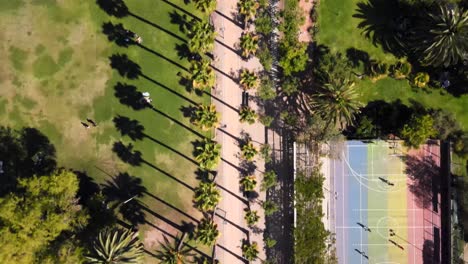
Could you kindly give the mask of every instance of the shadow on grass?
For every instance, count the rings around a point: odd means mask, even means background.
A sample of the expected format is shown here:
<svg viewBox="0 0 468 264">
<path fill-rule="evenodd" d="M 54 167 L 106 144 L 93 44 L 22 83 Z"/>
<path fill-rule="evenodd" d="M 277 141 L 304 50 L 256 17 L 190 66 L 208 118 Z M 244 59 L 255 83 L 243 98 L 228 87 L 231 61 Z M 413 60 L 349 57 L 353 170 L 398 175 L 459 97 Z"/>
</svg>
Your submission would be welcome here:
<svg viewBox="0 0 468 264">
<path fill-rule="evenodd" d="M 175 206 L 171 204 L 170 204 L 164 200 L 148 192 L 145 192 L 145 194 L 158 201 L 159 202 L 172 209 L 184 216 L 190 219 L 194 222 L 198 223 L 199 222 L 197 219 L 183 211 Z"/>
<path fill-rule="evenodd" d="M 157 113 L 158 113 L 163 116 L 175 123 L 189 131 L 195 135 L 196 135 L 201 138 L 205 138 L 205 136 L 204 136 L 198 132 L 184 124 L 178 120 L 155 108 L 156 107 L 151 107 L 151 109 Z"/>
<path fill-rule="evenodd" d="M 137 45 L 143 49 L 163 59 L 180 68 L 186 71 L 188 71 L 188 69 L 182 65 L 167 57 L 162 54 L 151 49 L 141 44 L 137 44 L 139 43 L 135 44 Z"/>
<path fill-rule="evenodd" d="M 115 85 L 114 89 L 115 91 L 114 95 L 119 99 L 120 103 L 126 105 L 130 107 L 134 110 L 140 110 L 146 108 L 146 104 L 141 103 L 142 96 L 141 92 L 139 92 L 135 86 L 119 82 Z"/>
<path fill-rule="evenodd" d="M 184 14 L 189 16 L 194 19 L 200 20 L 200 18 L 196 16 L 182 8 L 166 0 L 162 0 L 162 1 L 176 9 L 184 13 Z M 183 0 L 186 1 L 187 3 L 187 0 Z"/>
<path fill-rule="evenodd" d="M 108 15 L 118 17 L 116 18 L 121 18 L 127 16 L 129 11 L 127 6 L 126 5 L 123 0 L 97 0 L 96 2 L 99 7 L 108 14 Z"/>
<path fill-rule="evenodd" d="M 107 22 L 102 24 L 102 31 L 107 37 L 110 42 L 113 42 L 122 47 L 128 47 L 132 45 L 136 43 L 132 40 L 133 38 L 133 33 L 128 30 L 124 28 L 124 26 L 120 23 L 114 25 L 112 22 Z"/>
<path fill-rule="evenodd" d="M 187 41 L 183 38 L 168 30 L 162 27 L 157 24 L 150 21 L 146 19 L 131 12 L 129 12 L 129 15 L 143 22 L 156 28 L 173 37 L 182 42 L 186 43 Z"/>
<path fill-rule="evenodd" d="M 139 65 L 130 59 L 128 57 L 126 54 L 113 54 L 110 58 L 109 56 L 110 61 L 110 65 L 113 69 L 117 70 L 120 75 L 129 79 L 137 79 L 141 73 L 141 69 Z"/>
<path fill-rule="evenodd" d="M 398 57 L 405 56 L 406 42 L 406 32 L 411 31 L 407 28 L 409 20 L 405 16 L 405 8 L 396 1 L 378 0 L 371 0 L 364 2 L 357 3 L 356 13 L 352 16 L 362 21 L 358 24 L 358 28 L 362 29 L 365 37 L 371 40 L 374 46 L 380 45 L 384 50 L 393 54 Z"/>
<path fill-rule="evenodd" d="M 178 92 L 177 92 L 163 84 L 151 78 L 144 74 L 141 75 L 141 76 L 151 82 L 159 86 L 183 99 L 190 103 L 194 105 L 199 105 L 196 102 Z"/>
<path fill-rule="evenodd" d="M 126 145 L 120 141 L 118 141 L 113 144 L 113 148 L 112 149 L 115 154 L 124 162 L 132 166 L 141 166 L 142 161 L 142 155 L 141 151 L 133 150 L 134 146 L 130 143 Z"/>
</svg>

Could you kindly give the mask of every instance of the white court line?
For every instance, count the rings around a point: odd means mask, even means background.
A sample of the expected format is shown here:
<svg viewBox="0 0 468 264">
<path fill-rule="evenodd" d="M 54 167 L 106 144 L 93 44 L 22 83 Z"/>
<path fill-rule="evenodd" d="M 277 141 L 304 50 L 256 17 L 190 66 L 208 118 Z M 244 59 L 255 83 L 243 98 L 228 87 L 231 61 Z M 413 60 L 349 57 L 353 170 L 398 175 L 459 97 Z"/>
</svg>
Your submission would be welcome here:
<svg viewBox="0 0 468 264">
<path fill-rule="evenodd" d="M 359 185 L 359 207 L 361 210 L 362 200 L 362 185 L 360 181 L 358 181 Z M 363 251 L 362 244 L 363 240 L 362 242 L 363 236 L 363 232 L 359 232 L 360 234 L 360 241 L 361 245 L 360 248 L 361 252 Z M 362 223 L 362 212 L 360 209 L 359 213 L 359 217 L 360 221 L 358 222 Z M 363 259 L 361 256 L 360 260 L 361 264 L 362 264 Z M 349 156 L 349 147 L 348 149 L 348 158 Z M 368 223 L 367 224 L 368 226 Z"/>
<path fill-rule="evenodd" d="M 345 188 L 343 180 L 342 182 L 343 197 L 342 202 L 342 216 L 343 220 L 342 223 L 344 223 L 345 216 L 344 218 L 345 209 L 344 211 L 345 206 L 344 201 L 345 201 L 344 197 L 346 197 L 345 194 Z M 346 234 L 344 229 L 342 230 L 343 238 L 343 245 L 342 250 L 343 248 L 343 254 L 344 254 L 342 259 L 344 260 L 344 264 L 346 264 L 346 258 L 345 251 L 346 253 L 345 246 L 345 239 L 346 241 L 345 234 Z M 342 175 L 344 175 L 344 166 L 342 166 Z M 348 157 L 344 157 L 345 160 Z"/>
<path fill-rule="evenodd" d="M 389 243 L 385 243 L 371 244 L 365 244 L 363 245 L 378 246 L 384 246 L 393 245 L 390 242 Z M 415 247 L 419 246 L 416 244 L 412 245 L 414 244 L 404 243 L 398 243 L 399 245 L 406 246 L 412 246 L 410 247 L 417 246 Z M 360 244 L 351 244 L 354 246 L 358 246 Z M 423 247 L 423 244 L 418 245 L 421 247 Z"/>
<path fill-rule="evenodd" d="M 433 227 L 433 225 L 431 223 L 430 225 L 424 226 L 394 226 L 393 225 L 394 229 L 399 228 L 416 229 L 423 228 Z M 358 226 L 359 227 L 353 226 L 340 226 L 335 228 L 346 229 L 362 229 L 362 227 Z M 374 229 L 381 229 L 384 227 L 374 226 L 368 226 L 371 230 Z"/>
</svg>

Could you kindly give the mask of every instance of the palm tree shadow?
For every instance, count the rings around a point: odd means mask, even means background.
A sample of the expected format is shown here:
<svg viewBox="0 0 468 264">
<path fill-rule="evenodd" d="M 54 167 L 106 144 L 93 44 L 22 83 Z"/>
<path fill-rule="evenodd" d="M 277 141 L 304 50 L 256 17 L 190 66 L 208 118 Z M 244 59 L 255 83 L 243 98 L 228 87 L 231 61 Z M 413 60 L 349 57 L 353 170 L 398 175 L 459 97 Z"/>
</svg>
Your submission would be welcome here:
<svg viewBox="0 0 468 264">
<path fill-rule="evenodd" d="M 119 115 L 113 119 L 114 124 L 116 128 L 121 134 L 123 136 L 127 135 L 128 136 L 133 140 L 142 140 L 144 137 L 144 126 L 139 123 L 138 120 L 131 119 L 127 117 Z"/>
<path fill-rule="evenodd" d="M 114 86 L 115 93 L 114 95 L 119 99 L 120 103 L 121 103 L 130 107 L 134 110 L 139 110 L 143 109 L 148 105 L 143 103 L 142 102 L 142 95 L 137 89 L 135 86 L 119 82 Z"/>
<path fill-rule="evenodd" d="M 119 174 L 106 181 L 103 185 L 102 191 L 108 200 L 108 202 L 116 202 L 115 207 L 119 206 L 119 211 L 124 219 L 135 225 L 140 224 L 145 222 L 145 214 L 142 210 L 140 202 L 134 198 L 140 198 L 144 196 L 146 189 L 142 184 L 142 180 L 138 177 L 132 176 L 127 173 L 119 173 Z"/>
<path fill-rule="evenodd" d="M 126 5 L 123 0 L 97 0 L 96 2 L 99 7 L 108 14 L 108 15 L 118 17 L 116 18 L 121 18 L 127 16 L 129 11 L 127 6 Z"/>
<path fill-rule="evenodd" d="M 136 150 L 134 152 L 133 148 L 133 144 L 129 143 L 130 144 L 126 145 L 120 141 L 116 141 L 118 142 L 114 142 L 112 150 L 122 161 L 129 164 L 133 166 L 140 166 L 143 161 L 141 152 Z"/>
<path fill-rule="evenodd" d="M 409 20 L 405 13 L 406 7 L 396 1 L 378 0 L 370 0 L 367 2 L 361 2 L 357 4 L 356 12 L 353 17 L 361 20 L 357 27 L 363 30 L 363 34 L 366 38 L 371 40 L 374 46 L 381 45 L 384 50 L 393 54 L 398 57 L 401 57 L 405 55 L 406 45 L 406 39 L 409 33 L 409 29 L 407 28 Z"/>
<path fill-rule="evenodd" d="M 126 54 L 113 54 L 110 58 L 109 56 L 110 62 L 110 66 L 114 69 L 116 69 L 121 76 L 130 79 L 137 79 L 141 73 L 141 69 L 139 65 L 130 59 L 128 57 Z"/>
<path fill-rule="evenodd" d="M 124 47 L 128 47 L 133 44 L 135 44 L 135 43 L 132 39 L 134 35 L 133 34 L 133 33 L 126 29 L 124 27 L 121 23 L 115 25 L 111 22 L 106 22 L 108 23 L 103 23 L 102 27 L 102 31 L 107 37 L 109 41 L 114 42 L 119 46 Z"/>
</svg>

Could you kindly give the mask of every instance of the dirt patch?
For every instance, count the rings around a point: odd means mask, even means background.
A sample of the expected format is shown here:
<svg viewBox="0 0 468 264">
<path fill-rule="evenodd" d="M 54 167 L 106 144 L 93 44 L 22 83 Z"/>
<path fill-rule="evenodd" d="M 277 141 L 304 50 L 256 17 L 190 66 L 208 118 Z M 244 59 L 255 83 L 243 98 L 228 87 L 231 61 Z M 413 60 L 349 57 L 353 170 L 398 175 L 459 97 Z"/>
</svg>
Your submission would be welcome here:
<svg viewBox="0 0 468 264">
<path fill-rule="evenodd" d="M 313 8 L 314 0 L 300 0 L 299 3 L 299 8 L 302 10 L 305 20 L 304 24 L 300 27 L 299 41 L 304 42 L 310 42 L 312 41 L 311 36 L 309 33 L 309 27 L 310 29 L 313 25 L 313 21 L 311 20 L 311 16 L 310 16 L 312 8 Z"/>
</svg>

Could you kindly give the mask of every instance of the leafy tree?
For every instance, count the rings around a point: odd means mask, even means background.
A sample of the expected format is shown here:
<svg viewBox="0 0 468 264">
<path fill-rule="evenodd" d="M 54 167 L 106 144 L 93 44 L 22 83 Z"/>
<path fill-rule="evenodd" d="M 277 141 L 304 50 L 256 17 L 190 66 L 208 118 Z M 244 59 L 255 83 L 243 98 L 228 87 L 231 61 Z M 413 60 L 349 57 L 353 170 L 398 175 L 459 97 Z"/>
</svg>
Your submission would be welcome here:
<svg viewBox="0 0 468 264">
<path fill-rule="evenodd" d="M 195 60 L 191 61 L 191 65 L 190 72 L 192 80 L 192 86 L 196 89 L 202 90 L 207 89 L 209 89 L 214 86 L 215 82 L 215 75 L 214 71 L 211 67 L 210 65 L 210 61 L 206 59 L 202 59 L 200 60 Z"/>
<path fill-rule="evenodd" d="M 87 258 L 89 263 L 101 264 L 122 263 L 122 264 L 129 263 L 139 263 L 143 255 L 143 245 L 139 242 L 138 233 L 129 230 L 125 230 L 117 228 L 112 229 L 108 229 L 100 232 L 94 241 L 91 253 Z"/>
<path fill-rule="evenodd" d="M 211 104 L 209 105 L 199 105 L 195 110 L 193 114 L 191 119 L 192 123 L 193 123 L 198 126 L 204 130 L 207 130 L 212 128 L 218 125 L 220 116 L 216 109 L 215 105 Z"/>
<path fill-rule="evenodd" d="M 246 220 L 248 226 L 253 226 L 259 221 L 260 217 L 257 212 L 258 211 L 251 210 L 248 208 L 247 208 L 243 211 L 245 211 L 245 215 L 244 219 Z"/>
<path fill-rule="evenodd" d="M 18 179 L 17 189 L 13 190 L 8 194 L 0 199 L 0 248 L 0 263 L 33 263 L 40 252 L 48 249 L 51 243 L 64 232 L 75 232 L 84 227 L 88 217 L 86 212 L 82 210 L 76 197 L 78 189 L 78 180 L 75 173 L 65 170 L 58 170 L 49 175 Z"/>
<path fill-rule="evenodd" d="M 240 184 L 245 192 L 254 191 L 255 188 L 257 183 L 255 176 L 256 175 L 249 175 L 251 176 L 246 176 L 242 178 L 241 177 Z"/>
<path fill-rule="evenodd" d="M 208 219 L 204 218 L 205 219 L 202 219 L 198 226 L 196 231 L 195 234 L 196 241 L 202 243 L 202 244 L 212 246 L 220 235 L 220 233 L 217 228 L 217 226 L 213 221 L 212 219 Z"/>
<path fill-rule="evenodd" d="M 269 163 L 272 159 L 271 157 L 272 151 L 271 145 L 267 144 L 262 144 L 262 145 L 260 149 L 260 154 L 262 158 L 263 160 L 264 158 L 265 163 Z"/>
<path fill-rule="evenodd" d="M 243 69 L 241 73 L 240 74 L 240 84 L 241 84 L 243 89 L 246 90 L 252 89 L 258 87 L 259 83 L 259 79 L 257 75 L 252 71 L 247 70 L 249 69 Z"/>
<path fill-rule="evenodd" d="M 353 136 L 353 137 L 360 138 L 374 138 L 377 134 L 377 129 L 375 125 L 373 124 L 373 120 L 371 119 L 367 116 L 364 116 L 358 120 L 356 127 L 356 130 Z"/>
<path fill-rule="evenodd" d="M 259 47 L 256 53 L 256 56 L 259 60 L 261 64 L 266 72 L 270 72 L 272 68 L 273 60 L 273 58 L 268 46 L 265 42 L 260 42 Z"/>
<path fill-rule="evenodd" d="M 296 139 L 299 142 L 308 142 L 312 141 L 321 142 L 326 142 L 331 140 L 341 135 L 341 133 L 335 126 L 330 126 L 329 121 L 318 115 L 314 115 L 307 118 L 306 121 L 305 126 L 300 129 L 297 134 Z"/>
<path fill-rule="evenodd" d="M 298 91 L 299 83 L 299 79 L 295 77 L 289 77 L 288 79 L 287 77 L 281 86 L 281 92 L 288 96 L 290 96 Z"/>
<path fill-rule="evenodd" d="M 275 239 L 268 237 L 265 240 L 265 246 L 268 248 L 273 248 L 277 243 L 277 241 Z"/>
<path fill-rule="evenodd" d="M 313 103 L 313 108 L 316 113 L 329 123 L 335 124 L 335 125 L 339 124 L 341 128 L 343 128 L 354 123 L 355 116 L 354 115 L 360 111 L 361 104 L 358 100 L 358 96 L 353 86 L 355 84 L 348 80 L 341 80 L 339 79 L 331 83 L 328 83 L 322 86 L 320 92 L 317 94 Z"/>
<path fill-rule="evenodd" d="M 218 144 L 214 141 L 208 139 L 204 139 L 195 149 L 195 160 L 199 163 L 199 167 L 203 170 L 214 170 L 217 166 L 219 162 L 220 158 L 220 153 L 221 145 Z"/>
<path fill-rule="evenodd" d="M 272 201 L 264 201 L 262 204 L 262 206 L 265 212 L 265 216 L 269 216 L 273 214 L 279 210 L 279 206 L 277 204 Z"/>
<path fill-rule="evenodd" d="M 261 185 L 261 191 L 265 191 L 277 185 L 277 174 L 272 170 L 267 170 L 263 175 L 263 179 Z"/>
<path fill-rule="evenodd" d="M 260 13 L 255 20 L 255 27 L 256 31 L 266 36 L 270 35 L 273 31 L 273 17 L 268 12 L 264 11 Z"/>
<path fill-rule="evenodd" d="M 239 10 L 239 14 L 243 16 L 244 18 L 245 23 L 246 23 L 250 20 L 254 20 L 257 10 L 260 6 L 258 2 L 255 0 L 239 0 L 238 5 Z"/>
<path fill-rule="evenodd" d="M 244 240 L 242 246 L 242 251 L 243 257 L 247 259 L 249 261 L 253 261 L 258 258 L 259 251 L 258 250 L 258 244 L 255 242 L 250 243 L 249 241 Z"/>
<path fill-rule="evenodd" d="M 416 33 L 415 49 L 421 53 L 422 57 L 421 61 L 426 65 L 437 67 L 441 66 L 448 67 L 467 59 L 468 53 L 468 10 L 464 10 L 460 8 L 455 4 L 438 4 L 437 11 L 423 12 L 428 16 L 418 20 L 420 25 L 416 27 L 415 35 Z"/>
<path fill-rule="evenodd" d="M 191 53 L 202 53 L 211 52 L 213 49 L 216 36 L 217 33 L 215 32 L 214 27 L 207 22 L 200 20 L 196 19 L 192 19 L 190 26 L 186 27 L 185 30 L 189 38 L 188 43 L 188 47 Z"/>
<path fill-rule="evenodd" d="M 195 189 L 194 199 L 195 203 L 195 206 L 200 210 L 204 212 L 212 211 L 216 207 L 219 202 L 221 198 L 220 192 L 217 188 L 215 183 L 211 182 L 201 182 L 199 186 Z"/>
<path fill-rule="evenodd" d="M 424 72 L 418 72 L 413 79 L 413 83 L 416 87 L 420 88 L 424 88 L 429 83 L 430 77 L 428 73 Z"/>
<path fill-rule="evenodd" d="M 241 150 L 241 154 L 242 158 L 247 160 L 249 161 L 253 160 L 253 159 L 258 152 L 257 148 L 253 145 L 252 141 L 248 141 L 248 142 L 242 145 Z"/>
<path fill-rule="evenodd" d="M 254 124 L 257 117 L 257 115 L 253 109 L 247 106 L 244 106 L 240 109 L 239 114 L 240 118 L 239 119 L 242 123 L 246 122 L 249 124 Z"/>
<path fill-rule="evenodd" d="M 159 259 L 161 264 L 188 264 L 187 258 L 194 255 L 191 250 L 183 241 L 185 236 L 179 239 L 176 238 L 172 244 L 167 237 L 163 235 L 164 243 L 161 243 L 161 249 L 156 252 L 156 258 Z"/>
<path fill-rule="evenodd" d="M 209 14 L 216 10 L 217 0 L 194 0 L 195 6 L 198 9 L 207 14 Z"/>
<path fill-rule="evenodd" d="M 281 58 L 280 56 L 279 64 L 282 69 L 285 76 L 290 76 L 294 73 L 300 72 L 304 70 L 307 64 L 308 59 L 307 52 L 307 43 L 295 43 L 294 45 L 290 45 L 286 43 L 281 43 L 280 46 Z"/>
<path fill-rule="evenodd" d="M 400 133 L 401 137 L 405 140 L 405 144 L 410 147 L 416 148 L 418 147 L 431 137 L 435 136 L 437 132 L 434 128 L 434 121 L 430 115 L 420 115 L 414 114 L 410 119 L 408 123 L 404 125 Z"/>
<path fill-rule="evenodd" d="M 249 58 L 250 56 L 255 54 L 258 48 L 258 44 L 259 38 L 258 36 L 251 32 L 245 32 L 247 33 L 243 33 L 240 39 L 240 45 L 242 52 L 242 56 L 246 58 Z"/>
<path fill-rule="evenodd" d="M 437 132 L 437 138 L 444 140 L 448 139 L 448 138 L 457 133 L 457 131 L 458 131 L 462 130 L 459 124 L 452 113 L 445 110 L 440 109 L 438 110 L 432 111 L 430 115 L 433 119 L 433 124 L 434 128 Z"/>
<path fill-rule="evenodd" d="M 354 81 L 353 67 L 352 62 L 340 53 L 326 53 L 319 58 L 318 63 L 314 68 L 314 74 L 318 82 L 323 85 L 323 84 L 335 82 L 343 82 L 343 80 L 348 80 L 352 82 Z"/>
<path fill-rule="evenodd" d="M 261 78 L 260 84 L 257 89 L 257 96 L 258 96 L 263 100 L 271 100 L 275 98 L 276 97 L 276 93 L 273 87 L 273 83 L 269 77 L 267 76 L 263 76 L 265 77 Z"/>
</svg>

